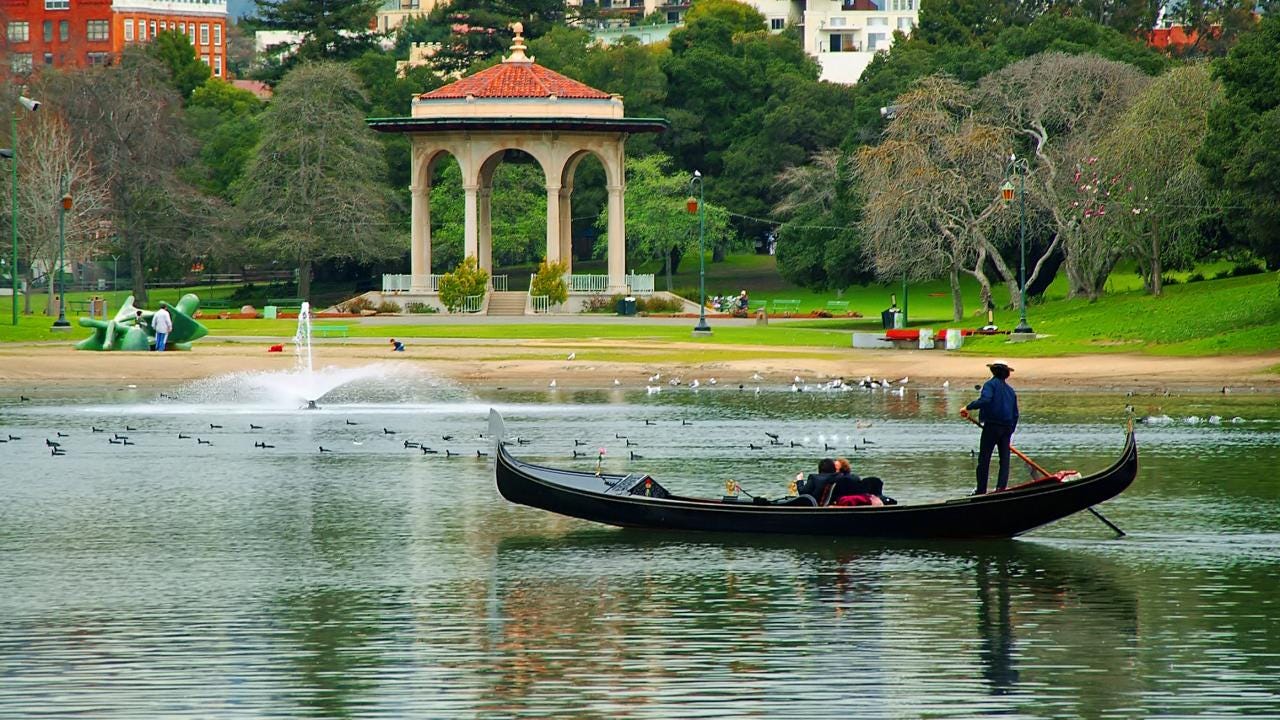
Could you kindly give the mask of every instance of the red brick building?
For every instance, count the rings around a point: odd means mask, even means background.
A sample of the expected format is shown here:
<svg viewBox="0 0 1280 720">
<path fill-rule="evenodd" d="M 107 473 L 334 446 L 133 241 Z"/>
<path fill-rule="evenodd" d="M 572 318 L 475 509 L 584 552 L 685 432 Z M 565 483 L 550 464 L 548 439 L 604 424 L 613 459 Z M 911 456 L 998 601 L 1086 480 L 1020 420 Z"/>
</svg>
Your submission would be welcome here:
<svg viewBox="0 0 1280 720">
<path fill-rule="evenodd" d="M 215 78 L 225 76 L 225 51 L 227 16 L 226 0 L 0 0 L 0 29 L 5 30 L 4 43 L 10 72 L 26 74 L 45 66 L 82 66 L 104 63 L 130 43 L 146 43 L 165 30 L 176 30 L 188 36 L 199 58 L 209 65 Z"/>
</svg>

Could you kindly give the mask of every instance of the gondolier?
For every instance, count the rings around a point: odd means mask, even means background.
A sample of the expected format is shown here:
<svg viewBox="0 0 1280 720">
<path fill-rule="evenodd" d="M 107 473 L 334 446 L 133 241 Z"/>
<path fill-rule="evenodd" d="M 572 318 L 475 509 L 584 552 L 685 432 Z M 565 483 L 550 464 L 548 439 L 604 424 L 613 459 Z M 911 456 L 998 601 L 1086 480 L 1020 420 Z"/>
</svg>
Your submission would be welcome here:
<svg viewBox="0 0 1280 720">
<path fill-rule="evenodd" d="M 999 449 L 999 466 L 996 491 L 1004 490 L 1008 487 L 1011 439 L 1020 418 L 1016 393 L 1007 381 L 1013 369 L 1004 361 L 995 361 L 987 365 L 993 376 L 983 386 L 979 397 L 960 411 L 961 417 L 969 418 L 972 410 L 979 410 L 982 429 L 976 477 L 977 484 L 974 495 L 984 495 L 987 491 L 991 456 L 994 449 Z"/>
</svg>

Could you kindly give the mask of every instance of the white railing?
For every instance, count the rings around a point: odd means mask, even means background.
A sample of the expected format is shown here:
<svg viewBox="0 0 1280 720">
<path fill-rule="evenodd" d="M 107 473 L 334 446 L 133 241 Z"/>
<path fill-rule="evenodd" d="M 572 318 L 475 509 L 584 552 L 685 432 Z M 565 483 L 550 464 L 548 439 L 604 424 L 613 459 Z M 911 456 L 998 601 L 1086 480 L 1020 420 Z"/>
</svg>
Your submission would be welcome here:
<svg viewBox="0 0 1280 720">
<path fill-rule="evenodd" d="M 464 299 L 460 312 L 467 313 L 479 313 L 483 304 L 484 294 L 468 296 Z"/>
<path fill-rule="evenodd" d="M 434 293 L 438 292 L 440 275 L 436 274 L 415 276 L 407 274 L 383 274 L 382 293 L 403 293 L 418 290 L 423 292 Z"/>
<path fill-rule="evenodd" d="M 494 275 L 490 277 L 490 288 L 496 292 L 506 292 L 508 289 L 508 275 Z"/>
<path fill-rule="evenodd" d="M 649 295 L 655 293 L 655 275 L 651 274 L 628 274 L 625 278 L 625 284 L 630 288 L 630 292 L 634 295 Z"/>
<path fill-rule="evenodd" d="M 531 296 L 531 300 L 533 311 L 536 313 L 548 313 L 552 306 L 549 296 L 541 295 Z"/>
<path fill-rule="evenodd" d="M 609 286 L 608 275 L 567 274 L 565 280 L 569 292 L 600 293 L 606 292 Z"/>
</svg>

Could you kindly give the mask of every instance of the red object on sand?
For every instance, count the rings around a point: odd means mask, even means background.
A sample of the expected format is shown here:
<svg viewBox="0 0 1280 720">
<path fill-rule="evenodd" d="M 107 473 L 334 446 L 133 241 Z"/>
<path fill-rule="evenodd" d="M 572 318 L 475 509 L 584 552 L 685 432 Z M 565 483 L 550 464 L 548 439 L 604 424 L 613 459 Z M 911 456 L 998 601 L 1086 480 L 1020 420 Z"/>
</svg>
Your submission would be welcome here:
<svg viewBox="0 0 1280 720">
<path fill-rule="evenodd" d="M 271 353 L 279 353 L 283 352 L 283 344 L 277 344 L 269 347 L 268 352 Z"/>
</svg>

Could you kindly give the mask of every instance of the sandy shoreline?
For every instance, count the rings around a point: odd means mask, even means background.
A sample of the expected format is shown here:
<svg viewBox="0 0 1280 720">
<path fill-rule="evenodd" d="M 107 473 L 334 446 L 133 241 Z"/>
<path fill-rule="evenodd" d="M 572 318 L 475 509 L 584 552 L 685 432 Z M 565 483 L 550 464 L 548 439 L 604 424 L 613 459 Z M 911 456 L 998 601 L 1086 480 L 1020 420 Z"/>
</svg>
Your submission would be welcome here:
<svg viewBox="0 0 1280 720">
<path fill-rule="evenodd" d="M 552 379 L 563 390 L 614 387 L 644 387 L 653 373 L 661 373 L 664 386 L 671 378 L 706 383 L 714 376 L 719 384 L 790 385 L 796 375 L 811 383 L 836 378 L 909 378 L 915 387 L 974 382 L 986 376 L 983 356 L 949 354 L 942 351 L 831 350 L 720 346 L 727 359 L 698 362 L 664 361 L 663 354 L 690 350 L 679 343 L 667 343 L 475 340 L 411 345 L 406 353 L 391 353 L 382 343 L 317 344 L 314 363 L 318 366 L 352 367 L 379 361 L 410 363 L 436 374 L 465 384 L 528 388 L 546 388 Z M 108 381 L 155 382 L 194 380 L 239 371 L 290 370 L 296 362 L 288 344 L 284 353 L 267 353 L 273 340 L 203 343 L 186 353 L 81 353 L 64 344 L 0 345 L 0 383 L 13 387 L 52 382 L 63 384 L 92 384 Z M 1220 391 L 1224 386 L 1280 391 L 1280 375 L 1270 370 L 1280 364 L 1280 353 L 1264 355 L 1187 358 L 1120 354 L 1011 360 L 1018 387 L 1030 389 L 1101 390 L 1162 388 L 1189 391 Z M 567 360 L 568 352 L 577 352 L 575 360 Z M 634 359 L 618 360 L 633 352 Z"/>
</svg>

